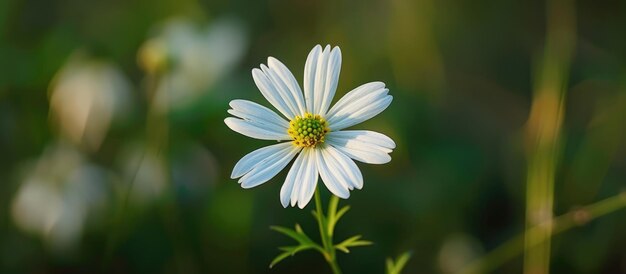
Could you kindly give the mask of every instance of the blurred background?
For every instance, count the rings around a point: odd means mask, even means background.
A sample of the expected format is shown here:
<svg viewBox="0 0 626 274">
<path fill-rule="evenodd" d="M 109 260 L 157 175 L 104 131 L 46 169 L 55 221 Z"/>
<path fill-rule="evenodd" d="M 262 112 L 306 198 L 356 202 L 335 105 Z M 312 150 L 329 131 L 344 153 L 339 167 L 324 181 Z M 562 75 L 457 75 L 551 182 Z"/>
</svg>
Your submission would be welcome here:
<svg viewBox="0 0 626 274">
<path fill-rule="evenodd" d="M 529 122 L 534 98 L 553 78 L 561 98 L 553 178 L 553 209 L 555 216 L 622 192 L 626 186 L 626 3 L 622 1 L 563 1 L 551 10 L 544 1 L 483 0 L 475 1 L 303 1 L 182 0 L 84 1 L 2 0 L 0 8 L 0 273 L 329 273 L 329 268 L 317 252 L 302 252 L 269 270 L 268 264 L 278 253 L 276 247 L 292 244 L 291 240 L 270 230 L 268 226 L 301 224 L 309 235 L 317 235 L 310 204 L 307 209 L 281 208 L 278 193 L 287 171 L 253 190 L 243 190 L 229 176 L 233 166 L 243 155 L 269 142 L 251 139 L 229 130 L 223 122 L 230 99 L 246 99 L 268 105 L 254 84 L 250 71 L 272 55 L 286 64 L 301 83 L 306 55 L 315 44 L 339 45 L 343 52 L 343 64 L 336 99 L 363 82 L 385 81 L 395 100 L 383 114 L 354 128 L 371 129 L 387 134 L 398 144 L 391 163 L 381 166 L 358 164 L 365 177 L 365 189 L 353 192 L 346 204 L 353 206 L 334 233 L 338 240 L 359 233 L 376 244 L 337 256 L 345 273 L 384 273 L 384 259 L 412 249 L 413 255 L 403 273 L 454 273 L 525 230 L 528 162 L 534 160 Z M 554 273 L 626 273 L 626 211 L 617 211 L 555 236 L 552 240 L 550 270 Z M 494 273 L 522 273 L 522 252 L 496 269 Z M 550 44 L 550 20 L 554 20 L 555 46 Z M 533 119 L 541 121 L 551 113 L 538 111 Z"/>
</svg>

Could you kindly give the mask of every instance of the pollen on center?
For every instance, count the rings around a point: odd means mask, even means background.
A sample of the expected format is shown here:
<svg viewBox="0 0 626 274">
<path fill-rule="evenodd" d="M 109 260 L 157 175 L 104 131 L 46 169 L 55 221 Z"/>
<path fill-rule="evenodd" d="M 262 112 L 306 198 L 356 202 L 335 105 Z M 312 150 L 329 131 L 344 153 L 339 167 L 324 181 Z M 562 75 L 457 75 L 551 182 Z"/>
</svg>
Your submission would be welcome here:
<svg viewBox="0 0 626 274">
<path fill-rule="evenodd" d="M 302 147 L 314 147 L 320 143 L 324 142 L 324 135 L 330 131 L 327 121 L 319 115 L 314 115 L 307 112 L 303 117 L 297 116 L 292 120 L 290 122 L 290 126 L 287 133 L 293 138 L 294 145 Z"/>
</svg>

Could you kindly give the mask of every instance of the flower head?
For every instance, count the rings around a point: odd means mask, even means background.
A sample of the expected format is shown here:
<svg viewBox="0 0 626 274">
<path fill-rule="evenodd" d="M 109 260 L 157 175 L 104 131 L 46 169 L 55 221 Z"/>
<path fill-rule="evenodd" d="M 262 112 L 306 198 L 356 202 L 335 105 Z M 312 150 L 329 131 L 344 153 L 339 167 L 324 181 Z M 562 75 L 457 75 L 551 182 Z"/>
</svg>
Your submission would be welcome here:
<svg viewBox="0 0 626 274">
<path fill-rule="evenodd" d="M 252 70 L 253 79 L 264 97 L 279 111 L 282 116 L 263 106 L 247 100 L 232 100 L 228 112 L 234 116 L 225 119 L 226 125 L 234 131 L 255 139 L 285 141 L 258 149 L 244 156 L 234 167 L 231 178 L 239 178 L 239 182 L 243 188 L 252 188 L 268 181 L 281 171 L 296 156 L 295 160 L 280 191 L 280 200 L 284 207 L 297 205 L 303 209 L 311 199 L 320 176 L 327 189 L 340 198 L 348 198 L 350 190 L 363 188 L 362 174 L 353 160 L 373 164 L 381 164 L 389 162 L 391 158 L 388 154 L 396 147 L 392 139 L 380 133 L 363 130 L 343 130 L 374 117 L 388 107 L 392 100 L 383 82 L 371 82 L 355 88 L 330 107 L 337 86 L 341 64 L 341 50 L 337 47 L 332 48 L 328 45 L 323 49 L 319 44 L 312 49 L 307 58 L 304 71 L 304 93 L 292 74 L 278 59 L 269 56 L 267 66 L 263 64 L 258 68 Z"/>
</svg>

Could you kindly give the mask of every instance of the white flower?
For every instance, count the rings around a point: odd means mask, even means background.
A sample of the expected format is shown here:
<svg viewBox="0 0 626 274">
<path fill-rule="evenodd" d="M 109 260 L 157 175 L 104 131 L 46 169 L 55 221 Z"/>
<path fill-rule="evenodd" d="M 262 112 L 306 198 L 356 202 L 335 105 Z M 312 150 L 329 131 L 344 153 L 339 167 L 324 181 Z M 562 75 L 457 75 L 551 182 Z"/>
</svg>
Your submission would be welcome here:
<svg viewBox="0 0 626 274">
<path fill-rule="evenodd" d="M 159 81 L 156 92 L 155 102 L 159 110 L 181 109 L 188 106 L 206 94 L 207 90 L 221 79 L 228 75 L 243 57 L 247 48 L 247 34 L 244 24 L 235 18 L 220 18 L 214 21 L 209 25 L 199 25 L 187 18 L 175 18 L 167 22 L 161 27 L 159 35 L 147 40 L 141 48 L 138 56 L 140 64 L 148 71 L 156 71 L 167 64 L 167 68 Z"/>
<path fill-rule="evenodd" d="M 105 138 L 111 124 L 117 119 L 122 118 L 128 109 L 131 91 L 131 85 L 121 71 L 115 65 L 105 61 L 91 58 L 79 51 L 73 54 L 55 77 L 51 84 L 50 97 L 50 112 L 62 135 L 74 143 L 92 151 L 98 150 Z"/>
<path fill-rule="evenodd" d="M 13 219 L 17 227 L 27 232 L 41 236 L 46 243 L 56 252 L 64 252 L 76 247 L 80 242 L 83 232 L 90 222 L 102 220 L 109 201 L 111 192 L 108 187 L 108 181 L 111 177 L 105 169 L 87 161 L 86 157 L 71 145 L 60 142 L 49 146 L 39 158 L 38 160 L 24 165 L 22 182 L 16 192 L 12 202 L 11 211 Z"/>
<path fill-rule="evenodd" d="M 278 173 L 299 153 L 288 173 L 280 192 L 280 197 L 283 208 L 289 205 L 304 208 L 313 196 L 319 176 L 333 194 L 344 199 L 349 197 L 349 191 L 355 188 L 361 189 L 363 185 L 362 174 L 353 160 L 373 164 L 381 164 L 389 162 L 391 158 L 388 154 L 396 147 L 392 139 L 380 133 L 363 130 L 342 130 L 374 117 L 388 107 L 392 100 L 383 82 L 373 82 L 362 85 L 349 92 L 329 109 L 337 87 L 341 64 L 341 53 L 340 48 L 327 45 L 324 50 L 318 45 L 312 49 L 307 58 L 304 71 L 304 94 L 301 90 L 292 73 L 279 61 L 272 57 L 268 57 L 268 66 L 261 64 L 261 69 L 253 68 L 252 73 L 255 82 L 263 95 L 287 120 L 265 107 L 247 100 L 234 100 L 229 103 L 232 108 L 227 111 L 234 116 L 224 119 L 227 126 L 237 132 L 255 139 L 288 141 L 258 149 L 244 156 L 234 167 L 230 178 L 240 178 L 239 182 L 243 188 L 253 188 L 271 179 Z"/>
</svg>

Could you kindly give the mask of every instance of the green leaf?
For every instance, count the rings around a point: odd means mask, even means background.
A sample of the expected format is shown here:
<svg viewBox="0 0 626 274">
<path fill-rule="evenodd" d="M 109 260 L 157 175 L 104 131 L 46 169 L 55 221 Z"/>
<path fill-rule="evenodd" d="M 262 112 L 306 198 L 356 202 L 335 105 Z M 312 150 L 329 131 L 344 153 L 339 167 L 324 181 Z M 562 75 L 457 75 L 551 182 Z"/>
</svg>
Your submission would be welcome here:
<svg viewBox="0 0 626 274">
<path fill-rule="evenodd" d="M 346 253 L 350 252 L 348 248 L 351 247 L 361 246 L 365 246 L 373 244 L 371 241 L 361 240 L 360 240 L 362 236 L 361 235 L 357 235 L 352 237 L 351 237 L 336 245 L 335 244 L 335 248 Z"/>
<path fill-rule="evenodd" d="M 290 255 L 294 255 L 298 252 L 305 250 L 314 248 L 314 246 L 308 245 L 307 246 L 303 245 L 298 245 L 300 246 L 291 246 L 285 247 L 281 247 L 278 249 L 285 252 L 289 252 L 292 254 Z"/>
<path fill-rule="evenodd" d="M 297 241 L 300 244 L 296 246 L 289 246 L 281 247 L 278 249 L 282 251 L 270 264 L 270 268 L 286 258 L 292 256 L 301 251 L 312 249 L 316 249 L 323 253 L 324 249 L 316 243 L 311 240 L 305 233 L 299 224 L 296 224 L 294 229 L 278 226 L 274 226 L 270 227 L 271 229 L 287 236 Z"/>
<path fill-rule="evenodd" d="M 386 274 L 393 274 L 395 271 L 394 261 L 390 258 L 387 258 L 386 261 Z"/>
<path fill-rule="evenodd" d="M 335 223 L 336 222 L 350 209 L 350 206 L 348 205 L 346 206 L 345 206 L 337 212 L 335 219 Z"/>
<path fill-rule="evenodd" d="M 319 247 L 315 245 L 299 245 L 297 246 L 290 246 L 280 247 L 279 250 L 284 251 L 281 253 L 276 257 L 272 261 L 269 267 L 271 268 L 278 263 L 286 258 L 290 256 L 294 256 L 298 252 L 310 249 L 316 249 Z"/>
<path fill-rule="evenodd" d="M 345 206 L 338 211 L 336 211 L 337 206 L 336 204 L 331 208 L 335 209 L 331 212 L 329 207 L 328 226 L 327 224 L 328 234 L 332 235 L 334 231 L 334 229 L 339 220 L 350 208 L 350 206 Z"/>
<path fill-rule="evenodd" d="M 295 231 L 298 233 L 306 236 L 306 235 L 303 231 L 300 225 L 296 223 L 295 227 Z"/>
<path fill-rule="evenodd" d="M 274 266 L 281 261 L 290 256 L 292 256 L 293 255 L 289 252 L 283 252 L 273 259 L 269 266 L 269 268 L 273 268 L 273 266 Z"/>
<path fill-rule="evenodd" d="M 410 258 L 412 254 L 412 252 L 411 251 L 407 251 L 396 258 L 395 262 L 390 258 L 389 257 L 386 261 L 387 274 L 400 274 L 402 270 L 403 269 Z"/>
<path fill-rule="evenodd" d="M 296 223 L 295 230 L 284 227 L 279 226 L 275 226 L 269 227 L 273 230 L 283 234 L 297 241 L 301 244 L 303 245 L 307 245 L 314 244 L 314 242 L 306 235 L 298 224 L 297 225 Z"/>
</svg>

